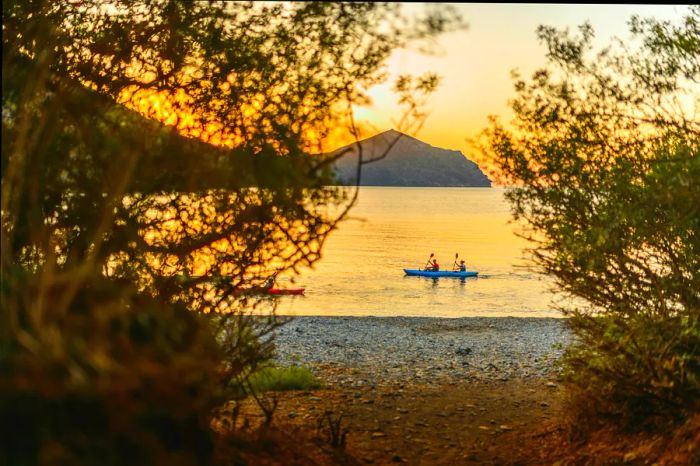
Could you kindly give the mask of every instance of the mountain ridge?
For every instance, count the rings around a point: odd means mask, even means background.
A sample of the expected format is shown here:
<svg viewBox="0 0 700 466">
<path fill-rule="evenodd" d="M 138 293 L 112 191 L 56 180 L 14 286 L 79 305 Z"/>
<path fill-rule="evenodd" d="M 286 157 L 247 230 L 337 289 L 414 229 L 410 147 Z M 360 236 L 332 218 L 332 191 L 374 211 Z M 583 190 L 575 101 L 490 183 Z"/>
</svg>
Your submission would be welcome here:
<svg viewBox="0 0 700 466">
<path fill-rule="evenodd" d="M 468 159 L 461 151 L 446 149 L 431 145 L 411 136 L 392 129 L 337 149 L 330 154 L 337 155 L 346 152 L 335 163 L 334 168 L 339 182 L 346 185 L 357 184 L 357 166 L 360 152 L 363 161 L 360 186 L 465 187 L 491 187 L 491 182 L 474 161 Z"/>
</svg>

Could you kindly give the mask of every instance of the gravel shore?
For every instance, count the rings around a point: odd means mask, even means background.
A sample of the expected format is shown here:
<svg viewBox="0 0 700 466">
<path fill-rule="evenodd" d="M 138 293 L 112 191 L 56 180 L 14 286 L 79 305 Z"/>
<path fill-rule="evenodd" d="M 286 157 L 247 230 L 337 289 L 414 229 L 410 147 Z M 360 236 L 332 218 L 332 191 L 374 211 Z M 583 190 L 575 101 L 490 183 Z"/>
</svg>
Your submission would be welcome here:
<svg viewBox="0 0 700 466">
<path fill-rule="evenodd" d="M 471 317 L 454 319 L 413 317 L 296 317 L 278 329 L 276 337 L 277 359 L 280 364 L 301 364 L 309 366 L 323 377 L 326 382 L 343 386 L 451 383 L 467 380 L 484 381 L 505 381 L 514 378 L 554 378 L 557 373 L 556 362 L 571 338 L 565 319 L 547 318 L 501 318 Z"/>
</svg>

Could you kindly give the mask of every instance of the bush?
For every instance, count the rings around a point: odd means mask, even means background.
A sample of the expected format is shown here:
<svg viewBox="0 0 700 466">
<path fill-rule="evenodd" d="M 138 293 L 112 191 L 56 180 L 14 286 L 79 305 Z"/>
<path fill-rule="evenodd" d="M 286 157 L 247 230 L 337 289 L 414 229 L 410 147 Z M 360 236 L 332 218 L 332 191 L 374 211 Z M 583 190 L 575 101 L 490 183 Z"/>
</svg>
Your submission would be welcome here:
<svg viewBox="0 0 700 466">
<path fill-rule="evenodd" d="M 442 9 L 407 24 L 397 5 L 341 2 L 135 2 L 127 1 L 95 2 L 7 0 L 3 2 L 1 251 L 0 256 L 0 464 L 206 464 L 210 458 L 211 433 L 206 420 L 223 397 L 239 395 L 249 371 L 267 362 L 271 348 L 270 333 L 279 325 L 273 306 L 261 308 L 254 292 L 271 276 L 313 265 L 320 258 L 321 245 L 353 205 L 352 189 L 327 187 L 335 181 L 330 159 L 322 155 L 327 134 L 339 125 L 349 104 L 367 101 L 362 90 L 382 80 L 381 66 L 395 47 L 434 36 L 454 26 L 458 18 Z"/>
<path fill-rule="evenodd" d="M 123 287 L 116 287 L 107 280 L 94 279 L 77 291 L 82 302 L 74 304 L 70 313 L 54 315 L 35 316 L 22 323 L 21 336 L 10 351 L 12 358 L 3 358 L 0 400 L 0 463 L 17 465 L 56 464 L 207 464 L 212 454 L 212 441 L 208 424 L 209 412 L 224 400 L 220 354 L 207 320 L 181 306 L 164 306 L 156 300 L 134 294 L 126 300 Z M 32 296 L 32 282 L 24 282 L 27 294 Z M 58 311 L 54 308 L 47 308 L 47 314 Z"/>
<path fill-rule="evenodd" d="M 672 418 L 679 422 L 690 417 L 700 410 L 700 361 L 697 354 L 700 344 L 700 328 L 696 322 L 691 323 L 686 316 L 663 320 L 644 317 L 622 320 L 613 316 L 592 317 L 574 313 L 569 319 L 578 336 L 578 342 L 566 349 L 562 362 L 565 369 L 563 376 L 577 396 L 570 397 L 570 406 L 580 421 L 596 424 L 595 416 L 633 428 L 649 428 L 658 417 Z"/>
<path fill-rule="evenodd" d="M 679 422 L 700 412 L 700 182 L 700 123 L 693 109 L 680 103 L 696 101 L 700 75 L 700 7 L 691 7 L 679 25 L 634 17 L 630 22 L 632 33 L 642 41 L 637 50 L 608 48 L 590 57 L 593 29 L 585 23 L 577 37 L 542 25 L 537 33 L 548 49 L 548 67 L 534 73 L 530 82 L 518 79 L 515 85 L 518 95 L 512 105 L 516 115 L 515 130 L 507 130 L 496 121 L 487 132 L 489 153 L 515 187 L 506 192 L 516 219 L 525 219 L 525 234 L 533 243 L 532 258 L 541 271 L 553 275 L 557 289 L 573 299 L 562 308 L 577 338 L 564 355 L 565 378 L 570 388 L 572 415 L 594 422 L 595 418 L 620 421 L 629 428 L 649 425 L 659 416 Z"/>
<path fill-rule="evenodd" d="M 250 383 L 253 390 L 257 392 L 273 391 L 306 390 L 316 389 L 321 387 L 321 383 L 311 371 L 305 367 L 292 365 L 286 367 L 274 366 L 266 367 L 253 374 L 250 379 Z"/>
</svg>

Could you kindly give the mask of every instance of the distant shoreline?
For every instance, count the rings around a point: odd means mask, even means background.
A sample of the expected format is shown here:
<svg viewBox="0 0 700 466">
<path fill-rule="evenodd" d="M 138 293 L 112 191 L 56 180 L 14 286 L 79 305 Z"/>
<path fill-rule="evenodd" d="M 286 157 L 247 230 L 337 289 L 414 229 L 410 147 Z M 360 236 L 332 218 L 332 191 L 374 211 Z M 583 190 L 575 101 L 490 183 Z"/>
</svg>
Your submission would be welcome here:
<svg viewBox="0 0 700 466">
<path fill-rule="evenodd" d="M 515 378 L 549 378 L 557 376 L 556 362 L 572 337 L 565 318 L 541 317 L 336 317 L 296 316 L 276 331 L 275 342 L 278 363 L 308 365 L 327 381 L 334 384 L 372 384 L 450 383 L 457 381 L 505 381 Z"/>
</svg>

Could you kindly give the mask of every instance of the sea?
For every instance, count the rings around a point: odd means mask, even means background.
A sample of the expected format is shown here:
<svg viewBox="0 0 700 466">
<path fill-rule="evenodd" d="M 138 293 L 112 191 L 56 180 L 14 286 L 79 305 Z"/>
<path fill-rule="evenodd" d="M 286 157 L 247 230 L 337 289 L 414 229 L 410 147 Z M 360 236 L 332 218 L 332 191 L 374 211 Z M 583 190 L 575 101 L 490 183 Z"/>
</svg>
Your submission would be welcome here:
<svg viewBox="0 0 700 466">
<path fill-rule="evenodd" d="M 329 237 L 324 246 L 321 258 L 312 269 L 302 270 L 301 275 L 280 278 L 279 287 L 306 287 L 305 296 L 280 296 L 277 313 L 281 315 L 347 316 L 502 317 L 563 317 L 555 305 L 564 298 L 553 292 L 553 279 L 535 272 L 525 250 L 532 245 L 516 233 L 522 232 L 522 224 L 513 221 L 509 205 L 504 196 L 506 188 L 360 187 L 358 200 L 347 219 Z M 405 276 L 404 268 L 424 268 L 431 253 L 437 258 L 442 269 L 450 269 L 456 261 L 466 260 L 467 270 L 479 271 L 478 277 L 461 279 L 448 277 L 436 278 Z"/>
</svg>

